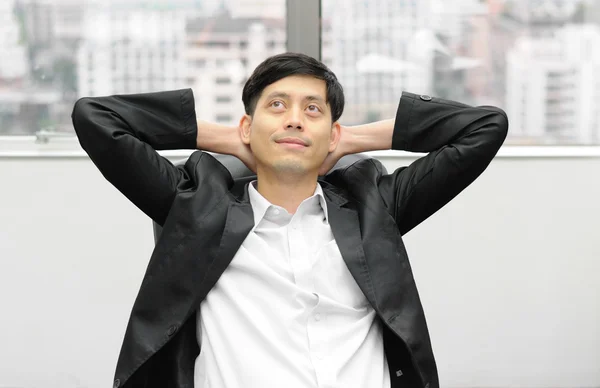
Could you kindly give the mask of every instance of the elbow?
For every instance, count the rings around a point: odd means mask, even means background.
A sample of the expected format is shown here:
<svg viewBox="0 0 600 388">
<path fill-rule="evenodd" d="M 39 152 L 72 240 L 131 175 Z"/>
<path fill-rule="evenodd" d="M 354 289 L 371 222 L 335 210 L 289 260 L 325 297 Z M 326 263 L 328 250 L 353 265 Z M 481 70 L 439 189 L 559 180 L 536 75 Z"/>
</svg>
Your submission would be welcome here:
<svg viewBox="0 0 600 388">
<path fill-rule="evenodd" d="M 72 122 L 75 132 L 79 138 L 84 133 L 83 128 L 87 127 L 86 122 L 89 118 L 90 106 L 90 99 L 86 97 L 78 99 L 75 103 L 71 115 Z"/>
<path fill-rule="evenodd" d="M 94 98 L 84 97 L 75 102 L 71 116 L 74 130 L 80 144 L 83 149 L 89 154 L 95 150 L 95 149 L 102 148 L 107 139 L 103 129 L 97 122 L 98 120 L 98 105 Z"/>
<path fill-rule="evenodd" d="M 75 133 L 82 148 L 88 153 L 88 144 L 93 141 L 89 138 L 94 136 L 93 135 L 90 124 L 91 102 L 89 98 L 85 97 L 79 99 L 75 102 L 71 116 L 73 126 Z"/>
<path fill-rule="evenodd" d="M 498 113 L 496 119 L 495 118 L 496 124 L 496 130 L 498 133 L 498 137 L 501 146 L 503 144 L 508 134 L 509 122 L 507 114 L 501 109 L 497 108 Z"/>
<path fill-rule="evenodd" d="M 489 117 L 488 129 L 493 135 L 494 142 L 497 143 L 498 149 L 503 144 L 508 134 L 509 122 L 508 117 L 506 113 L 503 109 L 497 107 L 489 106 L 483 106 L 479 107 L 487 111 L 492 113 Z"/>
</svg>

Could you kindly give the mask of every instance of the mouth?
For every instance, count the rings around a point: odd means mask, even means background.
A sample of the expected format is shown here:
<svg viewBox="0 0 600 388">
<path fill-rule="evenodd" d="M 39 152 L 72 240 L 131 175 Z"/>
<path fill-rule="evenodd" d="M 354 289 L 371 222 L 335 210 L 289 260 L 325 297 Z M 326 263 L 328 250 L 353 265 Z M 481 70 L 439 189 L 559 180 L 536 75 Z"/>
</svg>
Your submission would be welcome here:
<svg viewBox="0 0 600 388">
<path fill-rule="evenodd" d="M 285 148 L 294 149 L 303 149 L 307 147 L 301 144 L 284 142 L 277 143 Z"/>
<path fill-rule="evenodd" d="M 277 141 L 276 142 L 281 145 L 287 148 L 300 149 L 306 148 L 307 144 L 302 140 L 298 138 L 285 138 Z"/>
</svg>

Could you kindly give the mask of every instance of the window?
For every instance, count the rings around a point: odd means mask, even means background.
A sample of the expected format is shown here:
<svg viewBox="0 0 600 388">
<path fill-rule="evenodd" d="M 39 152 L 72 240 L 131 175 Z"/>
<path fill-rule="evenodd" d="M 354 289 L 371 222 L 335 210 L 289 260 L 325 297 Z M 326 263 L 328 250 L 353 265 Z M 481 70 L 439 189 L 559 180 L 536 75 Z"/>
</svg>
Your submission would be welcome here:
<svg viewBox="0 0 600 388">
<path fill-rule="evenodd" d="M 227 77 L 217 77 L 215 80 L 216 84 L 219 85 L 223 85 L 230 84 L 231 82 L 231 78 Z"/>
<path fill-rule="evenodd" d="M 584 22 L 573 17 L 560 23 L 550 20 L 551 12 L 541 12 L 540 2 L 516 1 L 499 1 L 492 7 L 483 1 L 449 0 L 441 2 L 344 0 L 342 8 L 340 0 L 322 0 L 322 57 L 328 59 L 328 65 L 338 76 L 346 93 L 346 106 L 341 121 L 348 125 L 365 123 L 376 117 L 375 112 L 382 118 L 394 118 L 402 91 L 431 95 L 476 105 L 495 105 L 506 110 L 509 117 L 527 116 L 522 120 L 513 120 L 505 145 L 531 145 L 531 123 L 548 108 L 552 110 L 551 117 L 561 117 L 561 124 L 538 123 L 543 134 L 539 139 L 539 145 L 600 145 L 600 128 L 595 120 L 586 120 L 600 112 L 600 99 L 589 86 L 600 79 L 600 18 L 590 17 Z M 516 12 L 537 15 L 538 20 L 526 20 L 515 24 Z M 589 14 L 600 14 L 600 2 L 589 2 Z M 574 101 L 586 101 L 576 105 Z"/>
<path fill-rule="evenodd" d="M 232 97 L 230 96 L 217 96 L 216 98 L 216 102 L 219 103 L 231 103 L 232 101 Z"/>
<path fill-rule="evenodd" d="M 238 0 L 224 1 L 170 0 L 168 7 L 148 7 L 145 1 L 124 0 L 105 7 L 89 0 L 67 7 L 60 7 L 61 1 L 47 1 L 43 7 L 32 1 L 0 0 L 0 26 L 4 37 L 2 44 L 9 60 L 0 60 L 0 137 L 32 135 L 41 130 L 41 124 L 72 135 L 72 125 L 69 113 L 78 97 L 194 87 L 202 88 L 202 101 L 198 97 L 197 109 L 205 120 L 217 120 L 212 105 L 220 104 L 219 115 L 226 105 L 234 120 L 244 112 L 236 95 L 229 102 L 224 96 L 236 89 L 260 59 L 287 49 L 281 44 L 287 41 L 289 51 L 314 50 L 338 76 L 344 86 L 347 102 L 341 122 L 348 125 L 363 123 L 374 117 L 394 117 L 397 102 L 403 90 L 453 99 L 475 105 L 496 105 L 505 109 L 510 117 L 526 116 L 512 123 L 506 144 L 531 144 L 531 139 L 518 135 L 545 130 L 546 125 L 540 121 L 538 129 L 515 127 L 536 122 L 537 108 L 563 112 L 561 137 L 546 132 L 538 144 L 555 144 L 600 145 L 600 92 L 588 86 L 600 81 L 600 17 L 587 17 L 556 23 L 531 22 L 515 16 L 515 12 L 532 12 L 528 1 L 515 7 L 516 1 L 497 1 L 489 10 L 484 1 L 446 0 L 454 6 L 437 7 L 431 4 L 446 2 L 406 1 L 320 0 L 320 22 L 307 21 L 306 9 L 315 3 L 298 0 Z M 20 96 L 26 91 L 46 109 L 28 110 Z M 315 25 L 322 25 L 321 43 L 310 34 Z M 600 14 L 600 2 L 590 2 L 590 15 Z M 57 33 L 43 34 L 35 20 L 50 23 L 42 29 Z M 81 28 L 101 22 L 107 23 L 97 28 Z M 94 33 L 102 30 L 113 31 L 106 35 Z M 142 78 L 128 82 L 127 76 Z M 472 7 L 465 3 L 481 4 Z"/>
<path fill-rule="evenodd" d="M 188 61 L 188 66 L 193 67 L 199 68 L 203 68 L 206 64 L 206 59 L 194 59 L 196 60 L 192 60 Z"/>
<path fill-rule="evenodd" d="M 222 48 L 226 49 L 230 47 L 230 43 L 225 41 L 208 41 L 201 45 L 205 47 L 216 48 Z"/>
<path fill-rule="evenodd" d="M 196 109 L 205 121 L 234 122 L 245 113 L 236 88 L 252 71 L 248 67 L 260 59 L 285 50 L 281 45 L 269 50 L 247 50 L 250 43 L 262 39 L 265 46 L 275 38 L 286 42 L 286 0 L 246 0 L 239 6 L 240 1 L 212 2 L 169 0 L 169 6 L 160 7 L 148 6 L 146 1 L 125 0 L 101 5 L 94 1 L 69 2 L 69 7 L 61 6 L 62 1 L 48 1 L 43 8 L 36 1 L 1 0 L 0 13 L 3 51 L 11 54 L 0 61 L 0 141 L 10 141 L 8 137 L 36 135 L 43 128 L 50 128 L 67 135 L 74 135 L 70 114 L 76 100 L 81 97 L 191 88 L 203 88 L 196 91 Z M 44 20 L 48 31 L 57 31 L 52 34 L 41 34 L 35 20 Z M 27 99 L 20 98 L 25 93 L 37 102 L 36 109 L 27 108 Z M 31 141 L 31 148 L 37 150 L 44 146 Z M 212 79 L 216 87 L 203 87 Z M 211 109 L 216 102 L 220 105 L 218 110 Z M 77 140 L 73 137 L 73 147 L 78 147 Z M 255 28 L 262 23 L 264 28 Z M 24 144 L 22 137 L 18 144 Z"/>
<path fill-rule="evenodd" d="M 233 119 L 233 116 L 229 114 L 218 114 L 216 117 L 216 122 L 226 124 L 226 123 L 230 123 Z"/>
</svg>

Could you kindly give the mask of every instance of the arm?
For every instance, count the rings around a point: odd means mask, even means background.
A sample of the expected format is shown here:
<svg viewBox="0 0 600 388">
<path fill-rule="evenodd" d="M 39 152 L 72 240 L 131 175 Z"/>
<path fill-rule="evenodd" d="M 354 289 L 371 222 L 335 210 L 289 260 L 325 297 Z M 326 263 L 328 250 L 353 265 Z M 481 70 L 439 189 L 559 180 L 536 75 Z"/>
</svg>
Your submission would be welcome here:
<svg viewBox="0 0 600 388">
<path fill-rule="evenodd" d="M 388 175 L 381 174 L 378 180 L 378 187 L 382 197 L 390 213 L 394 218 L 402 234 L 406 233 L 440 209 L 470 184 L 484 171 L 496 154 L 507 135 L 508 121 L 506 114 L 499 108 L 483 106 L 473 107 L 456 102 L 435 98 L 426 101 L 414 94 L 405 92 L 402 96 L 395 120 L 387 120 L 361 126 L 347 127 L 347 146 L 350 153 L 386 149 L 403 150 L 413 152 L 428 152 L 426 156 L 420 158 L 407 167 L 400 168 Z"/>
<path fill-rule="evenodd" d="M 169 161 L 158 154 L 155 150 L 184 149 L 216 149 L 222 151 L 227 149 L 225 132 L 235 133 L 237 129 L 208 124 L 196 119 L 193 93 L 191 89 L 178 90 L 150 93 L 81 98 L 75 104 L 71 115 L 75 131 L 82 147 L 107 180 L 112 184 L 138 207 L 160 225 L 164 223 L 179 185 L 190 179 L 185 169 L 176 167 Z"/>
</svg>

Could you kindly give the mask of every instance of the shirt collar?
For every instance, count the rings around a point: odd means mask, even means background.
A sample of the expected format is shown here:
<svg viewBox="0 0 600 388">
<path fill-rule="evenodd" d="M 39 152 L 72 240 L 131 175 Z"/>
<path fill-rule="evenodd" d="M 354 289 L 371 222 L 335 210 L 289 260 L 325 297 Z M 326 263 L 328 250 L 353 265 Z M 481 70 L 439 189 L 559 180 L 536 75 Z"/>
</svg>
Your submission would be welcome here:
<svg viewBox="0 0 600 388">
<path fill-rule="evenodd" d="M 256 188 L 257 180 L 255 180 L 249 183 L 248 188 L 249 199 L 254 213 L 254 225 L 256 226 L 263 218 L 270 207 L 275 206 L 271 203 L 258 192 Z M 327 205 L 321 185 L 317 182 L 315 190 L 312 196 L 303 201 L 307 201 L 314 197 L 318 198 L 319 204 L 325 216 L 325 220 L 329 223 Z"/>
</svg>

